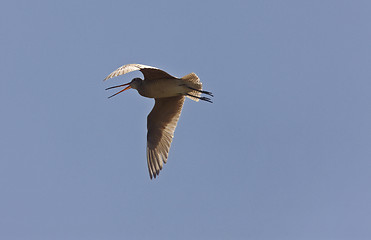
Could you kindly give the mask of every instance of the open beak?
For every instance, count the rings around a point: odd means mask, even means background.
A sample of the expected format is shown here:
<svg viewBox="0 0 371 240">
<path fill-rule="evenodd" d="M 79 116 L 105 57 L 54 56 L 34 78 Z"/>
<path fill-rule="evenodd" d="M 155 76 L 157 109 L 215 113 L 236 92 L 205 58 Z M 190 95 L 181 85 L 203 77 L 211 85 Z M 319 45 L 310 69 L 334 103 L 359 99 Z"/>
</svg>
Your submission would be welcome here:
<svg viewBox="0 0 371 240">
<path fill-rule="evenodd" d="M 111 87 L 104 89 L 107 90 L 119 87 L 127 86 L 128 87 L 124 88 L 123 90 L 121 90 L 118 92 L 108 97 L 109 98 L 110 98 L 122 92 L 131 88 L 130 83 L 129 83 L 125 84 L 124 84 Z M 128 86 L 126 85 L 130 85 Z"/>
</svg>

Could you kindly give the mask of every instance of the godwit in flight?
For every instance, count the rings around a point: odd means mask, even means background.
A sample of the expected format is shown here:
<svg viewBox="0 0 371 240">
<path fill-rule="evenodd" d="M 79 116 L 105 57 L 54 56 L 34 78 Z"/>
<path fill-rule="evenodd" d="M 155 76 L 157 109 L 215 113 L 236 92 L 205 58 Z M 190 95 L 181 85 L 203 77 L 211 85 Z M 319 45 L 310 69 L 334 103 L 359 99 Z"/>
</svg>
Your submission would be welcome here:
<svg viewBox="0 0 371 240">
<path fill-rule="evenodd" d="M 213 96 L 211 92 L 202 90 L 202 84 L 196 73 L 191 73 L 181 78 L 177 78 L 169 74 L 164 71 L 154 67 L 138 64 L 128 64 L 119 68 L 107 76 L 104 80 L 108 79 L 131 72 L 139 70 L 144 75 L 144 79 L 134 78 L 131 82 L 124 84 L 107 88 L 106 90 L 119 87 L 128 86 L 108 98 L 112 97 L 130 88 L 136 89 L 141 96 L 155 99 L 155 104 L 147 119 L 147 161 L 150 178 L 156 178 L 163 166 L 167 161 L 169 151 L 176 126 L 181 113 L 184 101 L 186 96 L 195 101 L 203 100 L 209 102 L 213 102 L 207 97 L 201 97 L 201 93 L 211 96 Z"/>
</svg>

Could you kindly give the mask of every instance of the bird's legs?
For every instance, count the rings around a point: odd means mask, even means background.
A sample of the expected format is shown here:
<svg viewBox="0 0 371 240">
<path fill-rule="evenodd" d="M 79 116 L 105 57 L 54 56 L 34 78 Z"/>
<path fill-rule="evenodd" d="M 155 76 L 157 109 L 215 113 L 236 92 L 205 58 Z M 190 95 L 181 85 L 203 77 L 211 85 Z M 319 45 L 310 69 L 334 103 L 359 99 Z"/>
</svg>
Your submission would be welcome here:
<svg viewBox="0 0 371 240">
<path fill-rule="evenodd" d="M 186 95 L 191 97 L 199 99 L 205 101 L 212 103 L 213 103 L 210 98 L 204 97 L 200 97 L 192 95 L 187 93 Z"/>
<path fill-rule="evenodd" d="M 212 97 L 213 97 L 213 94 L 211 92 L 200 90 L 187 86 L 189 89 L 199 92 L 206 94 Z"/>
<path fill-rule="evenodd" d="M 181 84 L 181 86 L 185 86 L 190 89 L 195 91 L 203 93 L 213 97 L 213 94 L 211 92 L 200 90 L 190 87 L 186 84 Z"/>
</svg>

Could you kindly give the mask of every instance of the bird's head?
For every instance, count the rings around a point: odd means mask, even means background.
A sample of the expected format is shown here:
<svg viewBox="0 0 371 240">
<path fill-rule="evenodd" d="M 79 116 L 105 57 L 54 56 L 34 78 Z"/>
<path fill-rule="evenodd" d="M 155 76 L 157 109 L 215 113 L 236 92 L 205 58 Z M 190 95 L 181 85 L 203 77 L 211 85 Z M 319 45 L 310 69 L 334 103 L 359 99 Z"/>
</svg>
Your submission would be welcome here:
<svg viewBox="0 0 371 240">
<path fill-rule="evenodd" d="M 142 83 L 142 79 L 140 78 L 134 78 L 129 84 L 131 88 L 136 89 L 140 88 L 139 87 Z"/>
<path fill-rule="evenodd" d="M 119 87 L 127 86 L 127 87 L 114 94 L 109 97 L 110 98 L 118 94 L 131 88 L 136 89 L 138 89 L 140 86 L 143 80 L 139 78 L 134 78 L 131 82 L 124 84 L 111 87 L 107 88 L 106 90 L 107 90 Z"/>
</svg>

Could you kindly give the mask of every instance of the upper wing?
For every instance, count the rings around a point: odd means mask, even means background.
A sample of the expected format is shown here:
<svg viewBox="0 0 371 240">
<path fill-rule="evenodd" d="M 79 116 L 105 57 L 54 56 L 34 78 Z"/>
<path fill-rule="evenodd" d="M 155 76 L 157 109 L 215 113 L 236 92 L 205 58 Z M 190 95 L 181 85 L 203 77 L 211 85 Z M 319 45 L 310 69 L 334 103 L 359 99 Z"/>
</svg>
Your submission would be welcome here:
<svg viewBox="0 0 371 240">
<path fill-rule="evenodd" d="M 170 78 L 171 79 L 176 77 L 172 76 L 164 71 L 154 67 L 140 64 L 128 64 L 123 66 L 122 66 L 107 76 L 104 80 L 105 80 L 121 75 L 138 70 L 142 72 L 144 76 L 144 80 L 168 79 Z"/>
<path fill-rule="evenodd" d="M 169 151 L 176 126 L 179 119 L 185 98 L 184 96 L 177 96 L 175 97 L 163 98 L 155 99 L 155 103 L 154 107 L 150 113 L 147 118 L 147 127 L 148 131 L 147 136 L 147 160 L 150 177 L 156 177 L 159 173 L 163 166 L 163 162 L 166 163 L 168 156 Z"/>
</svg>

